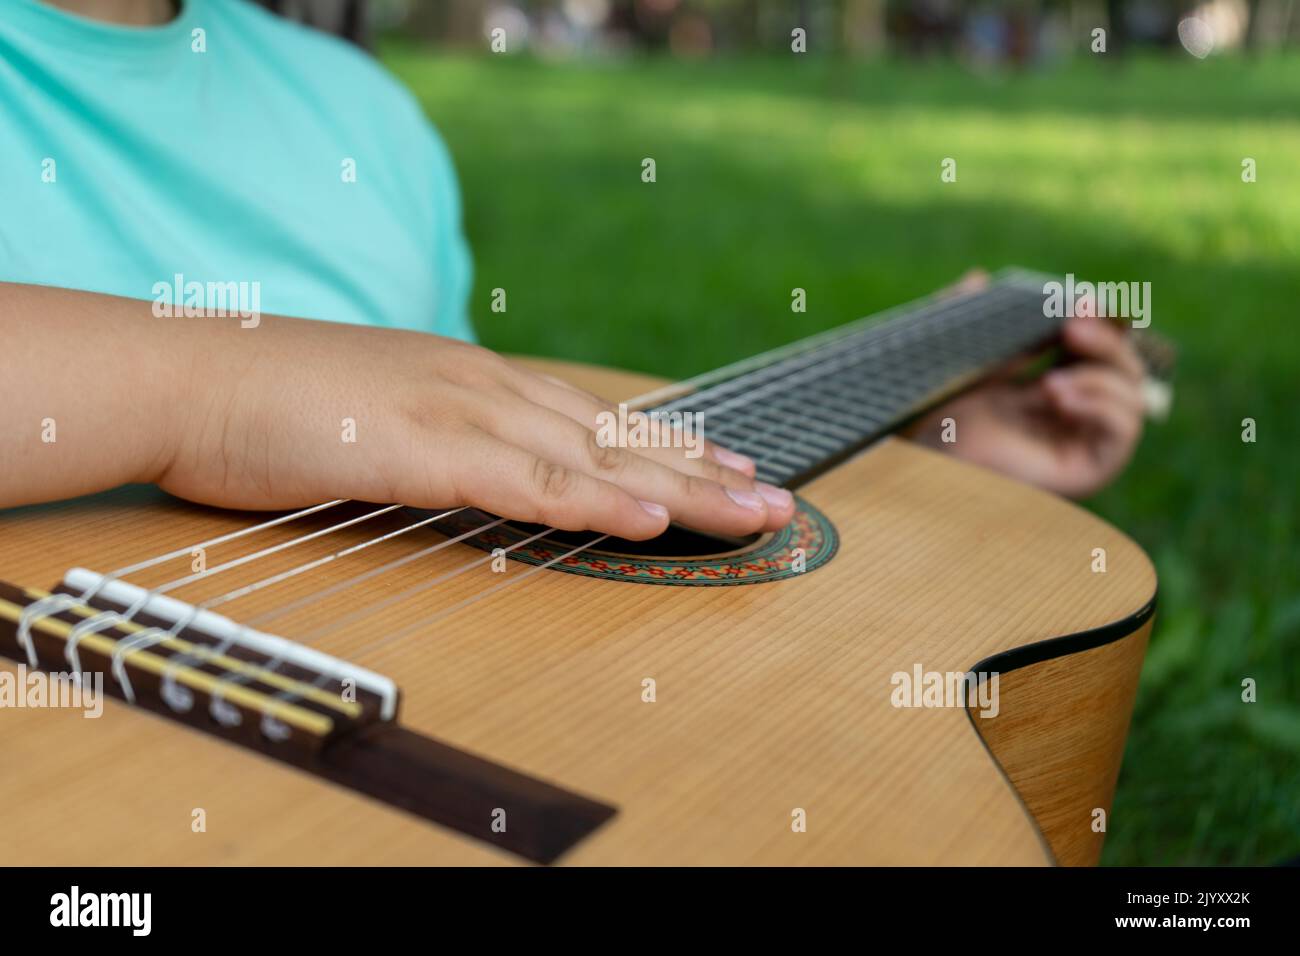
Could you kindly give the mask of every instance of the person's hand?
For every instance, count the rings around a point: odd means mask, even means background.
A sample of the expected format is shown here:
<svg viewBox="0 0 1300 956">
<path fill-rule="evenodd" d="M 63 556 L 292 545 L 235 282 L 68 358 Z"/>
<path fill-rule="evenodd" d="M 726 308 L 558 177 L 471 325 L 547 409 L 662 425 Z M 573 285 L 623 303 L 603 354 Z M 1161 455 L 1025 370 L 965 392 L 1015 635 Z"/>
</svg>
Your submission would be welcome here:
<svg viewBox="0 0 1300 956">
<path fill-rule="evenodd" d="M 437 509 L 470 505 L 507 518 L 572 530 L 593 530 L 635 540 L 656 536 L 673 520 L 698 529 L 738 536 L 783 527 L 794 515 L 791 493 L 754 481 L 754 461 L 705 442 L 700 457 L 688 457 L 683 447 L 604 448 L 597 439 L 598 415 L 609 407 L 589 394 L 516 366 L 483 348 L 431 335 L 267 317 L 255 331 L 228 325 L 216 331 L 183 333 L 202 337 L 176 421 L 170 456 L 154 478 L 163 489 L 186 499 L 227 507 L 264 509 L 298 507 L 340 497 Z"/>
<path fill-rule="evenodd" d="M 1105 319 L 1075 316 L 1063 328 L 1063 348 L 1078 361 L 1053 370 L 1036 381 L 1018 382 L 1014 367 L 928 414 L 912 431 L 912 437 L 930 446 L 1066 496 L 1085 497 L 1107 485 L 1130 460 L 1141 433 L 1143 418 L 1143 365 L 1127 336 Z M 981 273 L 964 278 L 956 289 L 967 292 L 988 281 Z M 952 419 L 956 441 L 943 442 L 944 419 Z"/>
</svg>

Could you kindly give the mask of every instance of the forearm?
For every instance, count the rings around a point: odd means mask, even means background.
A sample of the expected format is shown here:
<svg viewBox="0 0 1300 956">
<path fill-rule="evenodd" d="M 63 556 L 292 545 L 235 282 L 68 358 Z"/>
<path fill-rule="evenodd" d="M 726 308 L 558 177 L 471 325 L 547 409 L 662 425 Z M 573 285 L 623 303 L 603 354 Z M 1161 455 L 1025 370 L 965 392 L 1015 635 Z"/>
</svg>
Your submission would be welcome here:
<svg viewBox="0 0 1300 956">
<path fill-rule="evenodd" d="M 0 445 L 3 449 L 3 465 L 0 469 L 0 507 L 71 497 L 128 482 L 156 480 L 169 463 L 180 418 L 187 410 L 194 363 L 193 338 L 178 320 L 155 318 L 149 302 L 47 287 L 0 283 L 0 374 L 3 378 L 3 405 L 0 409 Z"/>
<path fill-rule="evenodd" d="M 0 439 L 7 453 L 0 479 L 0 507 L 78 495 L 133 481 L 153 482 L 181 498 L 224 507 L 256 509 L 289 508 L 340 498 L 407 504 L 419 508 L 469 506 L 523 521 L 640 539 L 661 533 L 671 520 L 733 536 L 780 528 L 795 509 L 790 493 L 754 481 L 753 464 L 705 443 L 704 456 L 689 457 L 673 445 L 603 445 L 595 429 L 607 408 L 594 397 L 528 372 L 477 346 L 423 333 L 269 316 L 246 328 L 238 318 L 154 317 L 151 302 L 0 283 L 0 371 L 9 400 L 0 412 Z"/>
</svg>

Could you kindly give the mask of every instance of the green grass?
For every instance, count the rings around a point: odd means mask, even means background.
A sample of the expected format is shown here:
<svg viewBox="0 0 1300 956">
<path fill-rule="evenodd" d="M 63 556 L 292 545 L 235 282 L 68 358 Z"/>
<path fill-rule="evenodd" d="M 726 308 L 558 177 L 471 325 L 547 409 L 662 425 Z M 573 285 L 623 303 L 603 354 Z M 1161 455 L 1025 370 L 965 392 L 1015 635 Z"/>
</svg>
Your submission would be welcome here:
<svg viewBox="0 0 1300 956">
<path fill-rule="evenodd" d="M 1156 326 L 1182 348 L 1173 419 L 1149 431 L 1132 469 L 1090 505 L 1145 546 L 1161 572 L 1160 615 L 1145 669 L 1104 857 L 1112 864 L 1270 863 L 1300 854 L 1300 554 L 1296 546 L 1300 343 L 1295 310 L 1300 291 L 1300 60 L 1141 61 L 1113 69 L 1087 61 L 1044 74 L 977 76 L 953 67 L 796 60 L 551 64 L 493 57 L 455 59 L 396 45 L 383 58 L 416 93 L 457 156 L 477 272 L 474 313 L 484 343 L 500 350 L 560 356 L 683 377 L 930 291 L 972 266 L 1019 265 L 1089 278 L 1150 280 Z M 940 183 L 939 162 L 950 155 L 959 162 L 956 184 Z M 791 314 L 790 289 L 807 289 L 809 313 Z M 508 313 L 489 312 L 490 289 L 507 289 Z M 658 182 L 640 182 L 641 158 L 656 159 Z M 1240 702 L 1241 680 L 1258 682 L 1258 703 Z M 1241 159 L 1258 163 L 1258 183 L 1241 183 Z M 1258 442 L 1240 441 L 1245 417 L 1258 421 Z"/>
</svg>

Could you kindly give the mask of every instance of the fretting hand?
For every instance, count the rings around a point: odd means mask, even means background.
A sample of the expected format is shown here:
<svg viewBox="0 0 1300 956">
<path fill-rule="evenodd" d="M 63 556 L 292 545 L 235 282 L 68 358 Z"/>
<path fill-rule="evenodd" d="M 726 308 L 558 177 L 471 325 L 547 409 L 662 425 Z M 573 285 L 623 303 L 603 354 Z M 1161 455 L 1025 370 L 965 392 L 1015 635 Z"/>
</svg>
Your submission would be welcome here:
<svg viewBox="0 0 1300 956">
<path fill-rule="evenodd" d="M 1094 493 L 1111 481 L 1130 460 L 1142 431 L 1144 368 L 1129 338 L 1105 319 L 1078 317 L 1068 320 L 1063 329 L 1063 347 L 1077 362 L 1054 369 L 1038 380 L 1018 382 L 1014 367 L 928 414 L 910 433 L 924 444 L 1063 495 L 1080 498 Z M 965 277 L 956 290 L 972 292 L 988 282 L 981 273 Z M 956 441 L 943 442 L 944 419 L 952 419 Z"/>
</svg>

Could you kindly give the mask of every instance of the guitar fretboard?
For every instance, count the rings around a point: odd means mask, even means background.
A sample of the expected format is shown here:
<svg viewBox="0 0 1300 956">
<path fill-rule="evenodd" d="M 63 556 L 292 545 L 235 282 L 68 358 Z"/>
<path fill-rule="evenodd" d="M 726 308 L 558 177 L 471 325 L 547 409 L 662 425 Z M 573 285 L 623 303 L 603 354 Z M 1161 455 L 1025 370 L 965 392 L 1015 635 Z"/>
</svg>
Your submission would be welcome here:
<svg viewBox="0 0 1300 956">
<path fill-rule="evenodd" d="M 861 321 L 739 366 L 691 393 L 655 407 L 657 411 L 703 413 L 703 433 L 709 439 L 757 460 L 759 480 L 789 488 L 798 485 L 900 426 L 911 417 L 951 395 L 1013 357 L 1046 343 L 1058 333 L 1063 320 L 1044 316 L 1043 277 L 1019 272 L 1001 277 L 979 292 L 945 298 L 928 298 Z"/>
</svg>

